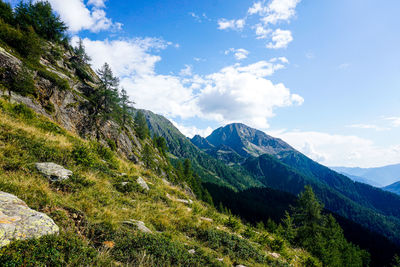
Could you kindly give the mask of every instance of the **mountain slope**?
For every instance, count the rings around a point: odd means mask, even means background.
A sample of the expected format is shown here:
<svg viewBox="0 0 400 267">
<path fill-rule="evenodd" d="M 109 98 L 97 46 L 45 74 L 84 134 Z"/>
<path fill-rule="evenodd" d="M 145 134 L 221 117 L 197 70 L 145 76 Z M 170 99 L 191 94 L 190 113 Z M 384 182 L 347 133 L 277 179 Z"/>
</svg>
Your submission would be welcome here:
<svg viewBox="0 0 400 267">
<path fill-rule="evenodd" d="M 384 190 L 400 195 L 400 181 L 398 182 L 396 182 L 388 186 L 381 188 Z"/>
<path fill-rule="evenodd" d="M 386 186 L 392 184 L 400 179 L 400 164 L 395 164 L 381 167 L 371 168 L 361 168 L 355 167 L 357 168 L 345 167 L 332 167 L 330 168 L 341 173 L 344 173 L 364 178 L 374 182 L 380 186 Z"/>
<path fill-rule="evenodd" d="M 254 179 L 245 169 L 239 166 L 228 166 L 200 150 L 200 149 L 191 143 L 189 139 L 182 134 L 172 123 L 163 116 L 155 114 L 150 111 L 143 111 L 145 115 L 152 135 L 161 136 L 165 138 L 170 152 L 174 157 L 182 159 L 189 158 L 192 162 L 193 166 L 197 173 L 202 178 L 204 182 L 210 182 L 230 187 L 235 190 L 240 189 L 245 189 L 251 187 L 255 187 L 262 186 L 262 184 Z"/>
<path fill-rule="evenodd" d="M 297 195 L 306 184 L 311 184 L 319 197 L 324 203 L 328 209 L 363 225 L 367 228 L 385 235 L 400 244 L 400 198 L 384 191 L 364 184 L 354 182 L 348 178 L 329 169 L 315 162 L 294 149 L 280 139 L 276 139 L 261 132 L 241 124 L 231 124 L 214 131 L 206 140 L 215 146 L 222 145 L 227 146 L 242 156 L 243 166 L 252 173 L 254 178 L 266 186 L 291 193 Z M 253 156 L 264 152 L 269 152 L 259 156 Z M 211 155 L 210 150 L 203 150 Z"/>
</svg>

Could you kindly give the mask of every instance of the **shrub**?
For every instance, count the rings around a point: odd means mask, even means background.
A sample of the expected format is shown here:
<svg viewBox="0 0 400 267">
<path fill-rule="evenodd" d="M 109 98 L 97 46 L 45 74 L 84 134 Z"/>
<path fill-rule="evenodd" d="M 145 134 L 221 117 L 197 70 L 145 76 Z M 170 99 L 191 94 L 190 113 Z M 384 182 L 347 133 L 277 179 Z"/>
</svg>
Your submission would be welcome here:
<svg viewBox="0 0 400 267">
<path fill-rule="evenodd" d="M 73 174 L 70 178 L 62 181 L 56 182 L 53 183 L 53 186 L 61 190 L 62 191 L 68 192 L 72 192 L 72 193 L 87 187 L 93 186 L 95 183 L 78 174 Z"/>
<path fill-rule="evenodd" d="M 11 80 L 8 86 L 9 86 L 9 90 L 13 91 L 23 96 L 31 95 L 35 95 L 36 91 L 35 85 L 32 74 L 30 72 L 27 68 L 23 67 L 16 73 L 10 70 L 11 76 Z"/>
<path fill-rule="evenodd" d="M 197 249 L 195 254 L 191 254 L 188 252 L 189 248 L 186 248 L 183 244 L 176 242 L 165 236 L 161 235 L 151 235 L 138 232 L 130 234 L 125 233 L 120 235 L 116 242 L 115 246 L 111 252 L 114 258 L 119 261 L 135 266 L 140 263 L 143 253 L 145 253 L 152 256 L 153 261 L 153 266 L 202 266 L 206 265 L 219 266 L 224 266 L 201 251 L 202 250 Z"/>
<path fill-rule="evenodd" d="M 229 216 L 228 219 L 227 218 L 224 222 L 224 225 L 228 227 L 234 231 L 236 231 L 240 229 L 240 224 L 239 219 L 235 218 L 237 217 Z"/>
<path fill-rule="evenodd" d="M 95 157 L 91 150 L 86 144 L 81 143 L 79 144 L 75 144 L 73 149 L 72 152 L 72 157 L 76 163 L 82 165 L 86 167 L 91 167 L 94 165 L 95 161 Z"/>
<path fill-rule="evenodd" d="M 96 263 L 97 251 L 86 244 L 72 233 L 62 233 L 58 236 L 53 235 L 43 237 L 38 239 L 34 239 L 23 241 L 17 241 L 7 246 L 0 249 L 0 261 L 2 266 L 88 266 Z"/>
<path fill-rule="evenodd" d="M 46 121 L 41 121 L 36 124 L 37 127 L 45 131 L 50 132 L 56 134 L 66 135 L 66 131 L 56 124 L 50 121 Z"/>
<path fill-rule="evenodd" d="M 251 258 L 260 263 L 266 263 L 267 259 L 264 253 L 255 247 L 247 240 L 220 230 L 209 229 L 205 230 L 199 229 L 197 231 L 196 237 L 201 240 L 207 243 L 210 248 L 217 250 L 223 253 L 228 255 L 234 259 L 247 259 Z"/>
<path fill-rule="evenodd" d="M 36 117 L 36 114 L 29 108 L 26 105 L 22 104 L 15 104 L 17 105 L 13 105 L 10 110 L 12 115 L 13 115 L 16 117 L 18 117 L 26 120 L 30 120 Z"/>
<path fill-rule="evenodd" d="M 59 77 L 58 75 L 44 69 L 39 69 L 37 73 L 38 73 L 38 75 L 54 84 L 56 86 L 61 90 L 70 90 L 69 84 L 66 80 Z"/>
</svg>

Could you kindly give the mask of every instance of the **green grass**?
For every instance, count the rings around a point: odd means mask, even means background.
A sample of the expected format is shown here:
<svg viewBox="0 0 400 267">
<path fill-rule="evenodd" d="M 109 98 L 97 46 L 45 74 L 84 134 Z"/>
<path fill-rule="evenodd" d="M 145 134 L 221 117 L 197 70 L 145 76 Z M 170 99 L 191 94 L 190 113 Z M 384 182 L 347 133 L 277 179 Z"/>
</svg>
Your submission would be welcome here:
<svg viewBox="0 0 400 267">
<path fill-rule="evenodd" d="M 196 200 L 190 205 L 174 201 L 174 199 L 191 199 L 180 187 L 165 184 L 157 174 L 125 160 L 110 149 L 94 141 L 87 141 L 64 129 L 20 104 L 12 104 L 0 99 L 0 190 L 16 195 L 23 200 L 32 208 L 47 214 L 60 226 L 61 235 L 45 237 L 37 240 L 18 241 L 0 250 L 0 262 L 6 266 L 48 266 L 115 265 L 119 263 L 135 266 L 228 266 L 234 264 L 243 264 L 247 266 L 284 266 L 289 262 L 297 266 L 303 266 L 303 259 L 309 257 L 308 253 L 290 248 L 285 248 L 286 254 L 279 259 L 272 259 L 267 252 L 277 248 L 259 241 L 258 235 L 271 236 L 264 230 L 258 230 L 243 224 L 238 218 L 218 213 L 213 207 Z M 73 176 L 68 180 L 58 183 L 50 182 L 35 169 L 34 162 L 50 161 L 60 164 L 74 172 Z M 122 222 L 130 219 L 141 220 L 152 230 L 154 234 L 143 234 L 133 227 L 126 226 Z M 146 180 L 151 190 L 145 191 L 137 185 L 136 180 L 139 176 Z M 199 217 L 211 218 L 212 222 L 203 220 Z M 195 254 L 188 253 L 189 249 L 195 249 Z M 254 234 L 243 235 L 246 231 Z M 241 233 L 245 238 L 238 237 Z"/>
</svg>

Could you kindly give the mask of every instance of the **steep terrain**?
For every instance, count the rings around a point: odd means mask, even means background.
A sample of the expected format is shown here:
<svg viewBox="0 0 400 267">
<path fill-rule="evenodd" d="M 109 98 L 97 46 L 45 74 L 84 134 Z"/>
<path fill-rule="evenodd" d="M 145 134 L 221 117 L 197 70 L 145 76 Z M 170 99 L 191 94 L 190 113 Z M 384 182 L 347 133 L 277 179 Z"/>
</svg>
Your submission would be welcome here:
<svg viewBox="0 0 400 267">
<path fill-rule="evenodd" d="M 324 203 L 326 208 L 342 216 L 352 220 L 370 229 L 386 236 L 399 244 L 400 240 L 400 198 L 384 191 L 361 183 L 353 182 L 348 178 L 329 169 L 313 161 L 291 147 L 280 139 L 276 139 L 261 132 L 241 124 L 231 124 L 216 130 L 205 140 L 215 147 L 223 145 L 233 150 L 242 157 L 243 167 L 252 174 L 254 178 L 266 186 L 292 193 L 296 195 L 301 191 L 306 184 L 311 184 L 319 197 Z M 212 155 L 212 149 L 204 149 L 204 151 Z"/>
</svg>

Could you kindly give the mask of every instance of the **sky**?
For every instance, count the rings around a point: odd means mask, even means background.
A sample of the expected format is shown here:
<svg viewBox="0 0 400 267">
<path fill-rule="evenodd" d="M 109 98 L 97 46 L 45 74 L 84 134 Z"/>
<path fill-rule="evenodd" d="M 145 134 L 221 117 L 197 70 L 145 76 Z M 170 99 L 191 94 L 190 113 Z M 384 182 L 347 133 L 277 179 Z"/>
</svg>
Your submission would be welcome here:
<svg viewBox="0 0 400 267">
<path fill-rule="evenodd" d="M 179 1 L 167 0 L 126 1 L 120 0 L 48 0 L 68 26 L 72 44 L 82 37 L 87 52 L 92 58 L 92 65 L 96 70 L 105 62 L 109 63 L 138 108 L 144 108 L 167 117 L 188 137 L 199 134 L 205 137 L 214 129 L 232 122 L 241 122 L 284 140 L 313 159 L 327 166 L 343 166 L 376 167 L 400 162 L 400 75 L 400 35 L 398 31 L 400 24 L 400 0 L 267 0 L 263 1 L 235 0 L 183 0 Z"/>
</svg>

